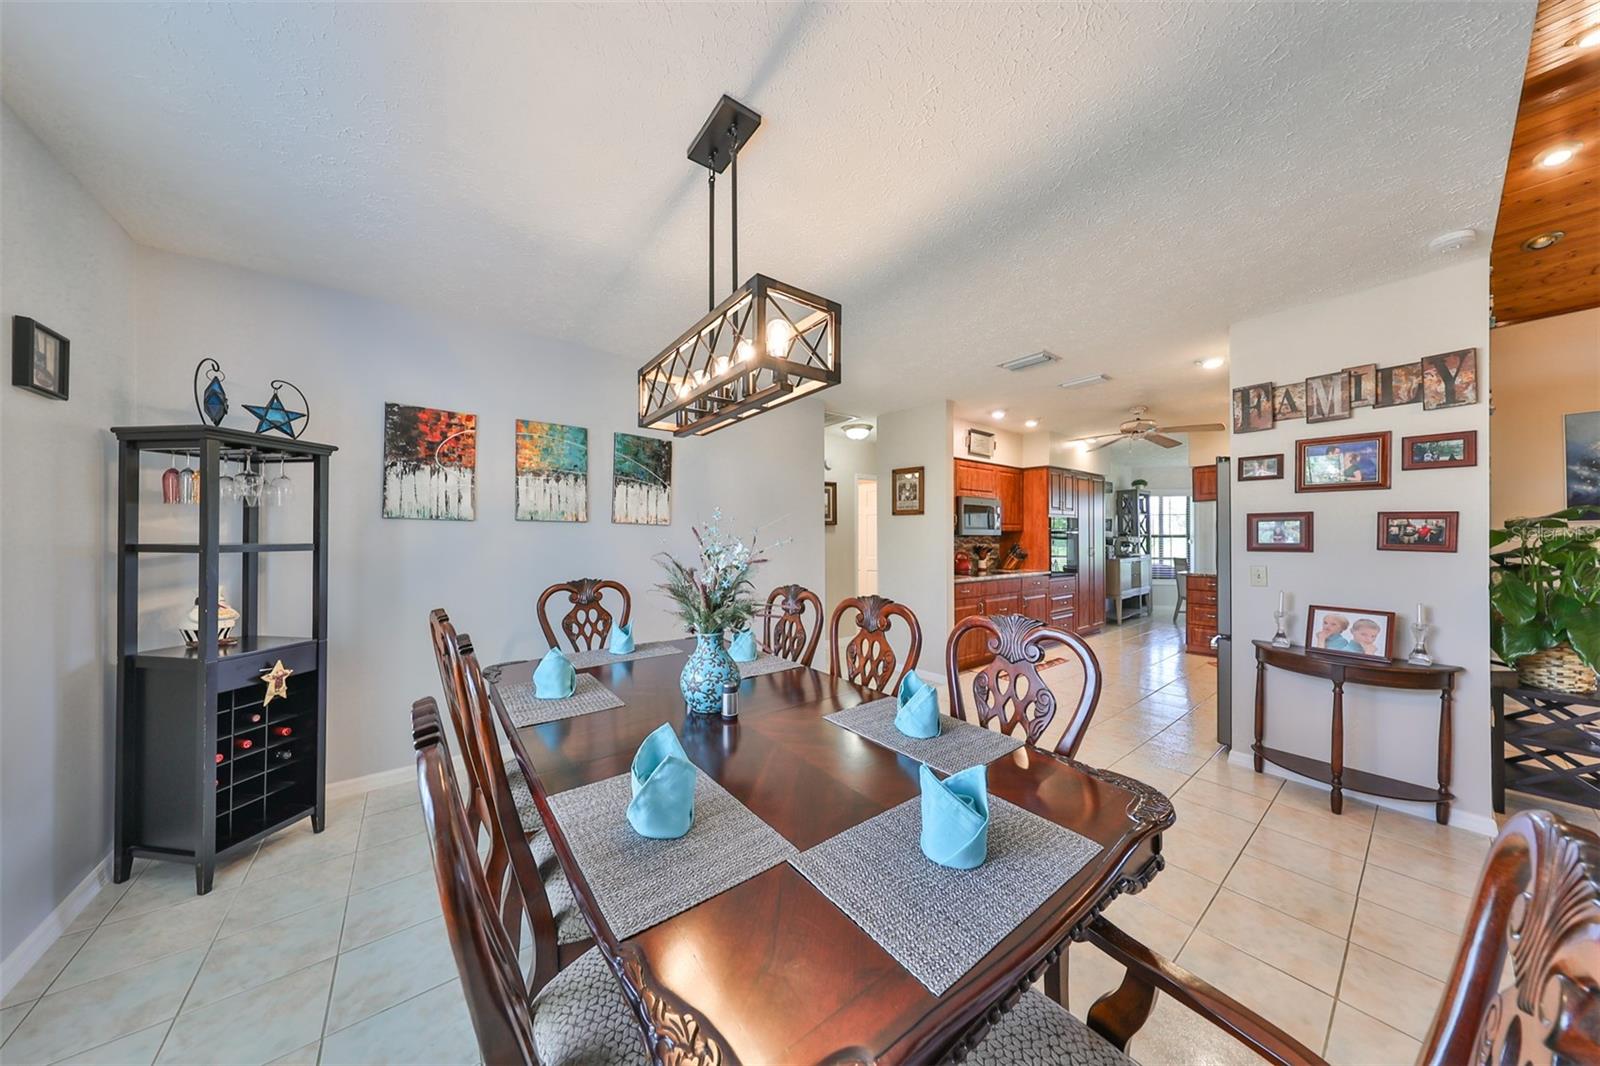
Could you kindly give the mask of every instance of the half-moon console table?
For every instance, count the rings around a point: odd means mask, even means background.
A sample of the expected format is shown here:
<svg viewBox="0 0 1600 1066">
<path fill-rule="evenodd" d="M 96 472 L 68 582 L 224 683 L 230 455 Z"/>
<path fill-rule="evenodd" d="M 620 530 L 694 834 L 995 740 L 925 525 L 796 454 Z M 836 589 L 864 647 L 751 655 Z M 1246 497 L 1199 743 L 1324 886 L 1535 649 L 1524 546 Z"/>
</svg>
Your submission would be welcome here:
<svg viewBox="0 0 1600 1066">
<path fill-rule="evenodd" d="M 1256 670 L 1254 741 L 1251 747 L 1255 772 L 1261 772 L 1265 761 L 1331 786 L 1330 807 L 1334 814 L 1342 813 L 1343 789 L 1408 801 L 1435 803 L 1438 824 L 1449 824 L 1452 733 L 1451 716 L 1455 676 L 1463 668 L 1449 665 L 1416 666 L 1400 662 L 1362 661 L 1309 651 L 1301 646 L 1277 649 L 1269 641 L 1255 640 Z M 1440 715 L 1438 731 L 1438 788 L 1420 785 L 1344 766 L 1343 692 L 1347 683 L 1402 690 L 1436 690 L 1440 692 Z M 1332 681 L 1331 763 L 1268 747 L 1264 744 L 1267 712 L 1266 671 L 1268 666 Z"/>
</svg>

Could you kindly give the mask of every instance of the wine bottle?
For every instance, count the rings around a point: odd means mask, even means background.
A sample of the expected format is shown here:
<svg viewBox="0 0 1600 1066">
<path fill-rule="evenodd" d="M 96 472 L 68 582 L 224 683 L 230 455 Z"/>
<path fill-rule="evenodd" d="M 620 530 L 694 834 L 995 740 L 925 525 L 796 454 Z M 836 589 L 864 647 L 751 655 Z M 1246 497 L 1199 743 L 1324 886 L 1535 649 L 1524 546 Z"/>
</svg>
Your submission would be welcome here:
<svg viewBox="0 0 1600 1066">
<path fill-rule="evenodd" d="M 294 753 L 291 747 L 286 746 L 276 749 L 272 754 L 275 759 L 281 761 L 291 761 L 294 757 Z"/>
<path fill-rule="evenodd" d="M 288 737 L 293 734 L 293 730 L 291 726 L 287 725 L 280 725 L 272 728 L 273 734 L 280 737 Z"/>
<path fill-rule="evenodd" d="M 235 741 L 236 746 L 239 750 L 244 751 L 252 749 L 254 745 L 252 740 L 248 738 L 240 738 Z"/>
<path fill-rule="evenodd" d="M 218 752 L 215 757 L 215 763 L 220 764 L 225 761 L 225 757 L 224 753 Z"/>
<path fill-rule="evenodd" d="M 260 724 L 263 720 L 263 715 L 259 712 L 249 713 L 247 717 L 248 723 L 252 725 Z"/>
</svg>

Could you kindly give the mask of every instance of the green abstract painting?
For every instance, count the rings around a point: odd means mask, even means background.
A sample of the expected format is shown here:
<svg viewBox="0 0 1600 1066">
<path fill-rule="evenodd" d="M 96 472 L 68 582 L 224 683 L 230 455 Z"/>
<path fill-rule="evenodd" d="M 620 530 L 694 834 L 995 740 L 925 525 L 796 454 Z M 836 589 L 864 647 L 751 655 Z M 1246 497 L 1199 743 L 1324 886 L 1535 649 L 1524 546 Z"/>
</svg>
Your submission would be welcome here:
<svg viewBox="0 0 1600 1066">
<path fill-rule="evenodd" d="M 614 435 L 613 495 L 612 519 L 614 523 L 668 525 L 671 521 L 672 442 L 619 432 Z"/>
<path fill-rule="evenodd" d="M 515 473 L 516 477 L 515 519 L 525 521 L 587 522 L 588 454 L 587 430 L 582 427 L 520 419 L 516 423 Z"/>
</svg>

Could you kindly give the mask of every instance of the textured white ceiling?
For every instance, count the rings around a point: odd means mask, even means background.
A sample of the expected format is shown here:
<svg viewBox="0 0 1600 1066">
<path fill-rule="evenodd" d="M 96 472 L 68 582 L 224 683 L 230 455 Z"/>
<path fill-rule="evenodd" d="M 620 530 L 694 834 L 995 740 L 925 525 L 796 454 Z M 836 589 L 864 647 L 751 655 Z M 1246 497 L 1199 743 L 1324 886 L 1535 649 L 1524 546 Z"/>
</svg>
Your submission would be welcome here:
<svg viewBox="0 0 1600 1066">
<path fill-rule="evenodd" d="M 1141 400 L 1163 422 L 1213 421 L 1224 411 L 1225 372 L 1201 373 L 1192 361 L 1224 349 L 1230 321 L 1428 268 L 1427 239 L 1462 225 L 1488 232 L 1494 219 L 1534 7 L 1533 3 L 977 5 L 533 4 L 4 4 L 3 96 L 139 242 L 399 300 L 509 321 L 642 363 L 705 308 L 705 176 L 683 153 L 719 93 L 730 92 L 765 114 L 765 124 L 741 157 L 741 271 L 760 270 L 841 301 L 846 379 L 830 405 L 864 415 L 944 397 L 972 416 L 999 405 L 1069 434 L 1110 428 Z M 1058 368 L 1008 376 L 992 364 L 1045 346 L 1066 357 Z M 1054 381 L 1094 370 L 1112 374 L 1113 383 L 1080 393 L 1053 389 Z"/>
</svg>

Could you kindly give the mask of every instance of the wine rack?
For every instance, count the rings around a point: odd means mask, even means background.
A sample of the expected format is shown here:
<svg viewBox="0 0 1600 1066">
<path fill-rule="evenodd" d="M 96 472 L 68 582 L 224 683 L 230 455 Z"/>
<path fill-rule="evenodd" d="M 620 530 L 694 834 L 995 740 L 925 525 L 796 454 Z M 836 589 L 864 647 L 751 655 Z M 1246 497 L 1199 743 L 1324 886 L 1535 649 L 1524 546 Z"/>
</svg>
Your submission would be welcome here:
<svg viewBox="0 0 1600 1066">
<path fill-rule="evenodd" d="M 334 447 L 204 426 L 114 427 L 119 457 L 118 674 L 113 878 L 125 882 L 135 856 L 193 864 L 199 894 L 211 891 L 216 863 L 307 817 L 316 833 L 324 830 L 326 713 L 329 462 Z M 203 638 L 198 645 L 139 651 L 139 562 L 151 554 L 197 557 L 198 633 L 216 633 L 220 556 L 236 554 L 240 561 L 239 618 L 228 646 Z M 311 466 L 313 539 L 307 543 L 262 543 L 259 506 L 242 501 L 224 501 L 218 491 L 222 463 L 248 458 L 259 464 L 268 455 L 276 462 Z M 199 533 L 195 543 L 146 543 L 139 540 L 140 454 L 147 451 L 199 460 Z M 311 633 L 307 636 L 271 636 L 258 633 L 262 555 L 277 552 L 303 552 L 311 554 Z M 240 543 L 221 543 L 220 515 L 224 505 L 242 508 Z M 289 672 L 285 693 L 269 699 L 264 675 L 280 662 Z"/>
</svg>

